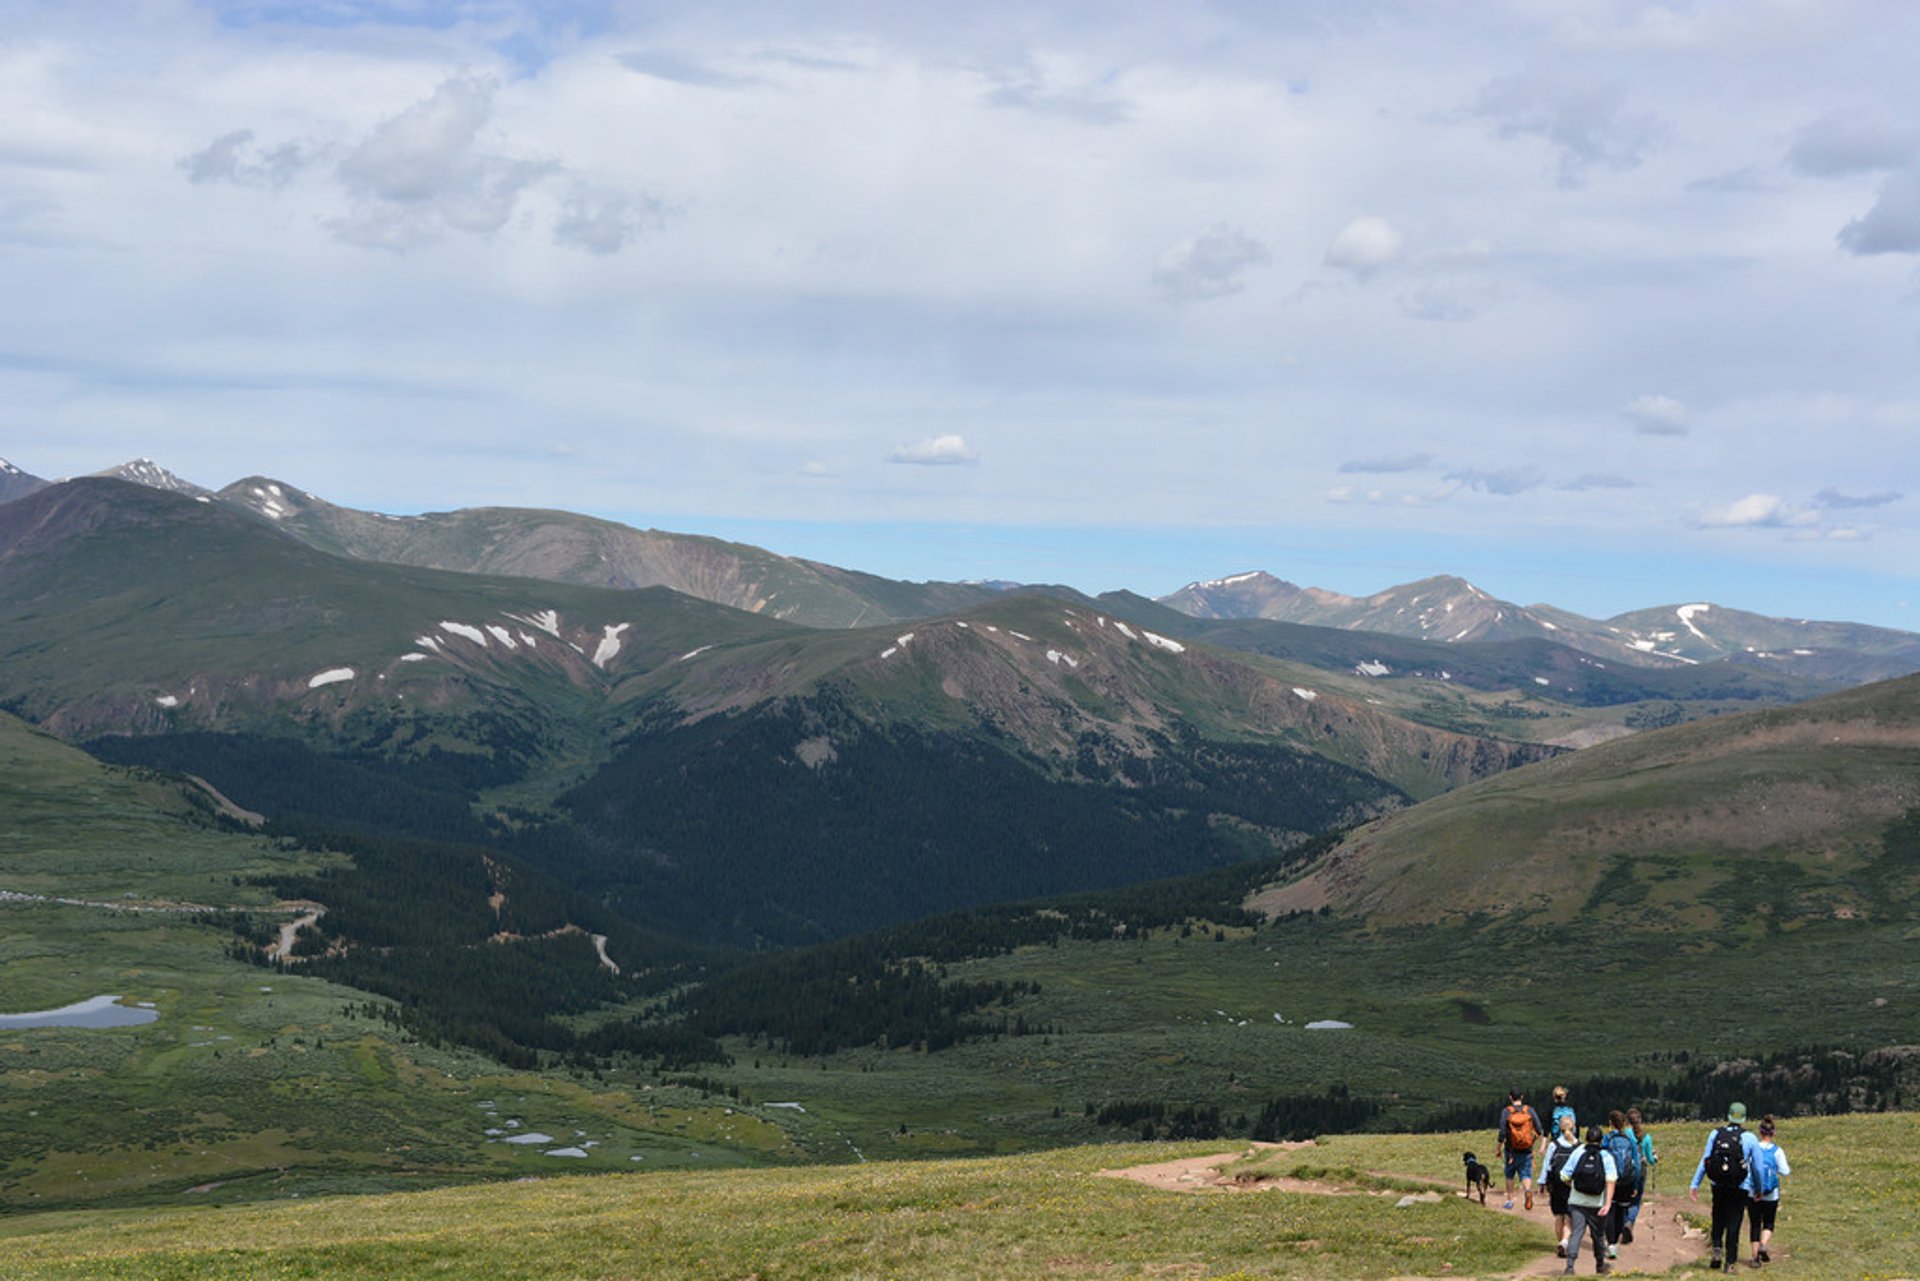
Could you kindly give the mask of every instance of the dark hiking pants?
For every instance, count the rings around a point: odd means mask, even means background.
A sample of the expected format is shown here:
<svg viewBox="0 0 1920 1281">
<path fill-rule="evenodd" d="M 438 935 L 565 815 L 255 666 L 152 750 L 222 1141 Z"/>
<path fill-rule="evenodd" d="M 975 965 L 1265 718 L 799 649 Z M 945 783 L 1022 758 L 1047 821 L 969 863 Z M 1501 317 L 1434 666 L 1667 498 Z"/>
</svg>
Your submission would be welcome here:
<svg viewBox="0 0 1920 1281">
<path fill-rule="evenodd" d="M 1735 1259 L 1740 1257 L 1740 1231 L 1748 1197 L 1743 1187 L 1726 1187 L 1715 1185 L 1712 1190 L 1712 1212 L 1710 1246 L 1714 1252 L 1723 1252 L 1726 1258 Z"/>
</svg>

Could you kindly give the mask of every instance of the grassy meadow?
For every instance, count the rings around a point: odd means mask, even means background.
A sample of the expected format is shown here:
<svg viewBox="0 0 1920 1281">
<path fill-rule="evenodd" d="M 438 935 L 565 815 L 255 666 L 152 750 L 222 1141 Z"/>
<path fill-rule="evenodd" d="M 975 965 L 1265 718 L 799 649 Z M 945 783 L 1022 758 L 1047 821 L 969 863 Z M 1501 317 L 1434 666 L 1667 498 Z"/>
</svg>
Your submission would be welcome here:
<svg viewBox="0 0 1920 1281">
<path fill-rule="evenodd" d="M 1261 1153 L 1232 1171 L 1281 1175 L 1302 1171 L 1351 1195 L 1261 1193 L 1188 1195 L 1097 1176 L 1113 1166 L 1235 1150 L 1233 1143 L 1083 1147 L 1012 1157 L 738 1171 L 556 1178 L 374 1197 L 345 1197 L 262 1206 L 28 1215 L 0 1222 L 0 1257 L 9 1281 L 79 1278 L 201 1279 L 486 1277 L 540 1279 L 924 1278 L 939 1281 L 1042 1277 L 1350 1278 L 1507 1276 L 1544 1258 L 1547 1244 L 1538 1228 L 1456 1197 L 1399 1205 L 1404 1188 L 1453 1189 L 1464 1135 L 1334 1137 L 1308 1148 Z M 1810 1281 L 1907 1277 L 1920 1253 L 1920 1168 L 1911 1157 L 1920 1139 L 1920 1116 L 1892 1114 L 1788 1121 L 1780 1136 L 1795 1165 L 1783 1202 L 1773 1272 Z M 1670 1164 L 1661 1183 L 1669 1208 L 1688 1175 L 1695 1126 L 1662 1130 Z"/>
</svg>

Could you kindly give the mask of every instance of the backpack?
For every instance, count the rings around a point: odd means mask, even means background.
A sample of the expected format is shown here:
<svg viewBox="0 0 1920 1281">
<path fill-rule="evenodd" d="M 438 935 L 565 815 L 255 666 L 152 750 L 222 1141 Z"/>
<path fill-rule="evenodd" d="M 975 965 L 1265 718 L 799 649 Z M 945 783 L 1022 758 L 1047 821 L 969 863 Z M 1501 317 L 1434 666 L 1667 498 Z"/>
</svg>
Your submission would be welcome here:
<svg viewBox="0 0 1920 1281">
<path fill-rule="evenodd" d="M 1637 1141 L 1628 1133 L 1614 1133 L 1605 1138 L 1605 1147 L 1614 1156 L 1620 1185 L 1633 1186 L 1639 1183 L 1639 1169 Z"/>
<path fill-rule="evenodd" d="M 1537 1140 L 1537 1134 L 1531 1110 L 1523 1105 L 1517 1107 L 1511 1106 L 1507 1109 L 1505 1125 L 1507 1147 L 1516 1152 L 1531 1152 Z"/>
<path fill-rule="evenodd" d="M 1747 1167 L 1742 1143 L 1743 1129 L 1738 1123 L 1729 1123 L 1715 1131 L 1704 1163 L 1707 1179 L 1717 1187 L 1736 1187 L 1744 1183 L 1747 1176 Z"/>
<path fill-rule="evenodd" d="M 1571 1185 L 1573 1190 L 1584 1195 L 1597 1195 L 1605 1193 L 1606 1181 L 1601 1149 L 1596 1146 L 1587 1146 L 1572 1170 Z"/>
<path fill-rule="evenodd" d="M 1763 1143 L 1757 1150 L 1757 1158 L 1754 1164 L 1756 1182 L 1760 1196 L 1770 1198 L 1777 1194 L 1780 1186 L 1778 1168 L 1774 1150 Z"/>
<path fill-rule="evenodd" d="M 1555 1141 L 1548 1144 L 1546 1181 L 1557 1181 L 1565 1183 L 1564 1168 L 1568 1158 L 1576 1149 L 1565 1146 Z"/>
</svg>

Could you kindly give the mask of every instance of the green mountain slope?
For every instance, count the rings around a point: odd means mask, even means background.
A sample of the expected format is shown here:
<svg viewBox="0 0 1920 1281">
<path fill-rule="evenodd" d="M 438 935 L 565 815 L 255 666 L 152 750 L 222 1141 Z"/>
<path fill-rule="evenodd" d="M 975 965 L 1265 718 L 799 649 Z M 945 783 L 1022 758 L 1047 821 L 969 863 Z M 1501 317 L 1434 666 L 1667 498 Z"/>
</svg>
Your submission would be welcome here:
<svg viewBox="0 0 1920 1281">
<path fill-rule="evenodd" d="M 1304 880 L 1276 892 L 1266 901 L 1275 908 L 1333 906 L 1381 923 L 1440 920 L 1490 914 L 1563 922 L 1591 913 L 1673 928 L 1780 927 L 1819 918 L 1904 917 L 1920 887 L 1920 869 L 1880 852 L 1887 825 L 1920 806 L 1920 677 L 1907 677 L 1831 695 L 1799 705 L 1694 723 L 1620 741 L 1493 778 L 1355 831 Z"/>
<path fill-rule="evenodd" d="M 503 575 L 614 589 L 657 586 L 752 613 L 817 627 L 855 627 L 932 614 L 993 597 L 993 588 L 952 583 L 905 583 L 778 555 L 760 548 L 709 537 L 645 530 L 567 512 L 516 508 L 479 508 L 398 518 L 334 505 L 298 488 L 264 477 L 250 477 L 231 484 L 216 495 L 220 502 L 258 516 L 286 534 L 320 550 L 354 558 L 469 573 Z"/>
<path fill-rule="evenodd" d="M 653 925 L 734 941 L 802 942 L 997 897 L 1080 889 L 1201 868 L 1264 853 L 1545 754 L 1548 749 L 1414 723 L 1345 693 L 1319 690 L 1312 668 L 1260 665 L 1132 626 L 1074 598 L 999 595 L 963 613 L 887 629 L 807 630 L 654 588 L 623 592 L 355 561 L 306 548 L 223 506 L 100 480 L 65 484 L 0 509 L 0 700 L 116 759 L 197 772 L 252 810 L 422 838 L 487 843 L 528 856 Z"/>
<path fill-rule="evenodd" d="M 0 507 L 0 702 L 66 736 L 193 729 L 279 733 L 366 745 L 510 754 L 521 767 L 537 755 L 581 751 L 612 679 L 671 660 L 689 649 L 776 634 L 786 626 L 663 590 L 625 592 L 353 562 L 265 533 L 254 520 L 217 505 L 110 480 L 79 479 Z"/>
</svg>

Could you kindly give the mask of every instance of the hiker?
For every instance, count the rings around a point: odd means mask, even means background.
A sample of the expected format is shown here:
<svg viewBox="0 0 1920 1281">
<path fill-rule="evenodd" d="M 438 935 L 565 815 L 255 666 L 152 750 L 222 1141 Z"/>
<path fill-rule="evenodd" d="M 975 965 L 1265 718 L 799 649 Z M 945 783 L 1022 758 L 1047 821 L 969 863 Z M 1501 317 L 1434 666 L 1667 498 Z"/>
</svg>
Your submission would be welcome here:
<svg viewBox="0 0 1920 1281">
<path fill-rule="evenodd" d="M 1506 1198 L 1503 1209 L 1514 1209 L 1513 1193 L 1516 1178 L 1520 1180 L 1524 1191 L 1525 1209 L 1533 1209 L 1533 1159 L 1534 1147 L 1542 1132 L 1539 1115 L 1524 1101 L 1524 1092 L 1517 1088 L 1509 1091 L 1509 1103 L 1501 1112 L 1496 1132 L 1496 1146 L 1504 1155 Z"/>
<path fill-rule="evenodd" d="M 1775 1142 L 1775 1121 L 1771 1114 L 1762 1118 L 1759 1126 L 1755 1160 L 1752 1164 L 1749 1187 L 1750 1201 L 1748 1208 L 1753 1264 L 1770 1263 L 1769 1245 L 1773 1234 L 1780 1195 L 1780 1179 L 1792 1173 L 1784 1151 Z"/>
<path fill-rule="evenodd" d="M 1712 1129 L 1689 1187 L 1689 1199 L 1698 1202 L 1698 1187 L 1704 1178 L 1712 1183 L 1712 1207 L 1709 1268 L 1735 1272 L 1740 1256 L 1739 1227 L 1749 1199 L 1748 1184 L 1757 1154 L 1758 1140 L 1743 1127 L 1748 1115 L 1744 1103 L 1735 1101 L 1729 1107 L 1726 1124 Z"/>
<path fill-rule="evenodd" d="M 1549 1133 L 1557 1133 L 1563 1117 L 1573 1118 L 1577 1129 L 1577 1117 L 1574 1109 L 1568 1104 L 1569 1092 L 1565 1085 L 1555 1085 L 1550 1093 L 1553 1105 L 1549 1125 Z"/>
<path fill-rule="evenodd" d="M 1627 1110 L 1627 1119 L 1639 1146 L 1640 1182 L 1640 1193 L 1627 1208 L 1623 1240 L 1631 1244 L 1633 1227 L 1643 1206 L 1654 1188 L 1654 1177 L 1658 1156 L 1652 1133 L 1645 1126 L 1641 1111 L 1636 1107 Z"/>
<path fill-rule="evenodd" d="M 1605 1219 L 1608 1259 L 1617 1258 L 1619 1244 L 1631 1244 L 1633 1236 L 1627 1209 L 1640 1201 L 1642 1172 L 1639 1160 L 1638 1139 L 1627 1130 L 1627 1116 L 1616 1108 L 1609 1115 L 1610 1130 L 1603 1142 L 1618 1171 L 1618 1181 L 1611 1212 Z"/>
<path fill-rule="evenodd" d="M 1585 1146 L 1567 1159 L 1563 1172 L 1570 1186 L 1567 1200 L 1570 1220 L 1570 1233 L 1566 1248 L 1565 1275 L 1573 1276 L 1583 1237 L 1591 1232 L 1596 1274 L 1604 1275 L 1611 1271 L 1605 1240 L 1604 1223 L 1612 1211 L 1618 1173 L 1612 1155 L 1604 1146 L 1604 1133 L 1597 1124 L 1587 1129 Z"/>
<path fill-rule="evenodd" d="M 1556 1235 L 1556 1256 L 1566 1258 L 1570 1225 L 1568 1198 L 1570 1190 L 1565 1164 L 1581 1145 L 1573 1116 L 1570 1111 L 1559 1116 L 1557 1132 L 1549 1139 L 1543 1154 L 1540 1184 L 1547 1192 Z"/>
</svg>

